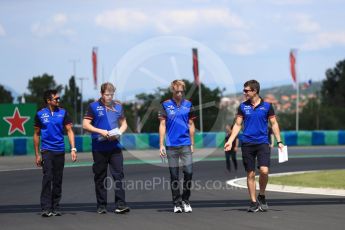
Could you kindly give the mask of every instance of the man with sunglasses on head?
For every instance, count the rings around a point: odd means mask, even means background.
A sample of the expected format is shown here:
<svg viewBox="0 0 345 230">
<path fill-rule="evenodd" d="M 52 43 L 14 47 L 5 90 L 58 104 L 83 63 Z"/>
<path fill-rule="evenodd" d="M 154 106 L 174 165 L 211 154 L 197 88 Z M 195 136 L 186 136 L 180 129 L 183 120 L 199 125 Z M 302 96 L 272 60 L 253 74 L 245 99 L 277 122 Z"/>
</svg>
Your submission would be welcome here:
<svg viewBox="0 0 345 230">
<path fill-rule="evenodd" d="M 282 149 L 284 146 L 281 140 L 280 131 L 279 127 L 272 104 L 263 101 L 263 99 L 259 96 L 260 88 L 260 84 L 255 80 L 250 80 L 244 83 L 244 95 L 247 100 L 241 103 L 238 109 L 236 120 L 229 140 L 224 144 L 225 151 L 229 151 L 235 138 L 241 130 L 243 123 L 242 146 L 241 144 L 243 162 L 247 175 L 247 185 L 251 203 L 248 212 L 267 211 L 268 207 L 266 200 L 265 193 L 266 186 L 268 182 L 268 178 L 270 163 L 270 149 L 268 137 L 268 120 L 271 124 L 272 129 L 277 141 L 278 147 Z M 259 182 L 260 192 L 256 198 L 256 185 L 255 176 L 256 166 L 256 159 L 257 161 L 260 175 L 259 178 Z"/>
<path fill-rule="evenodd" d="M 38 111 L 35 116 L 34 133 L 34 146 L 36 158 L 36 165 L 43 168 L 43 174 L 42 187 L 40 199 L 42 211 L 41 215 L 42 217 L 61 216 L 59 204 L 61 198 L 63 173 L 65 158 L 64 129 L 66 129 L 71 149 L 71 158 L 74 163 L 77 159 L 76 149 L 75 146 L 74 133 L 72 129 L 72 123 L 67 111 L 59 106 L 60 98 L 56 90 L 46 90 L 43 97 L 46 107 Z M 41 145 L 39 151 L 40 138 L 41 140 Z"/>
<path fill-rule="evenodd" d="M 193 170 L 193 161 L 192 157 L 194 142 L 194 138 L 195 128 L 193 119 L 195 119 L 194 110 L 191 102 L 185 99 L 184 100 L 185 84 L 182 80 L 174 80 L 171 84 L 170 88 L 173 94 L 172 98 L 163 102 L 160 110 L 158 116 L 160 120 L 159 132 L 160 156 L 164 159 L 166 156 L 168 160 L 171 182 L 172 198 L 174 207 L 174 213 L 180 213 L 183 211 L 187 213 L 193 212 L 189 201 Z M 181 159 L 183 166 L 184 179 L 183 182 L 183 191 L 181 196 L 179 181 L 179 160 Z M 165 140 L 165 146 L 164 143 L 164 138 Z"/>
<path fill-rule="evenodd" d="M 108 82 L 101 85 L 101 98 L 97 101 L 90 103 L 83 121 L 83 128 L 91 133 L 92 141 L 92 153 L 94 162 L 93 167 L 95 187 L 97 203 L 97 213 L 102 214 L 107 213 L 107 190 L 106 188 L 108 165 L 110 166 L 110 171 L 114 180 L 115 196 L 115 213 L 125 213 L 130 211 L 130 208 L 126 205 L 124 185 L 123 180 L 124 176 L 123 169 L 123 158 L 122 149 L 119 140 L 120 136 L 127 130 L 127 124 L 122 104 L 120 102 L 113 100 L 115 89 L 114 85 Z"/>
</svg>

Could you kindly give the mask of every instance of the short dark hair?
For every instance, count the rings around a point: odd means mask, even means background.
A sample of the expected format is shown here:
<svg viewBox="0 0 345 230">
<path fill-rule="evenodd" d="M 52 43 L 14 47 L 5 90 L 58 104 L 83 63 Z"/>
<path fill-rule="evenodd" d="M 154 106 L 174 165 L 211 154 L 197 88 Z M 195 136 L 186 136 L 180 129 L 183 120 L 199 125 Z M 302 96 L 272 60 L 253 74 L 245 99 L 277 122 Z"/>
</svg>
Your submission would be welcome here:
<svg viewBox="0 0 345 230">
<path fill-rule="evenodd" d="M 260 85 L 258 81 L 254 80 L 250 80 L 244 83 L 244 87 L 249 87 L 252 89 L 250 90 L 255 90 L 257 93 L 258 95 L 260 91 Z"/>
<path fill-rule="evenodd" d="M 51 99 L 52 99 L 52 95 L 56 95 L 58 92 L 59 91 L 55 90 L 49 89 L 51 90 L 46 90 L 43 95 L 43 100 L 46 105 L 47 103 L 47 101 Z"/>
</svg>

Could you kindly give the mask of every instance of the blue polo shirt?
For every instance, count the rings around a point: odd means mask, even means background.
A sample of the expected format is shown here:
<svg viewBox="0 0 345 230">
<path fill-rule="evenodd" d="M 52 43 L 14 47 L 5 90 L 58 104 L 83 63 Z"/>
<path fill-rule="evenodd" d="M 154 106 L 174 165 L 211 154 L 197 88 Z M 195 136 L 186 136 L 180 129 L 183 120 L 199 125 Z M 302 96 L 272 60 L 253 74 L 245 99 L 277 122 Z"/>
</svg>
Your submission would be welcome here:
<svg viewBox="0 0 345 230">
<path fill-rule="evenodd" d="M 48 107 L 44 107 L 36 113 L 34 126 L 40 128 L 41 142 L 41 152 L 46 150 L 57 153 L 65 153 L 64 134 L 64 128 L 66 125 L 73 124 L 66 110 L 58 107 L 57 107 L 52 113 Z"/>
<path fill-rule="evenodd" d="M 255 107 L 251 104 L 250 99 L 240 104 L 238 111 L 237 116 L 243 117 L 243 131 L 241 140 L 243 144 L 269 144 L 268 135 L 268 122 L 269 118 L 274 117 L 275 113 L 272 104 L 268 103 L 269 102 L 264 102 L 262 98 L 260 98 L 260 103 Z"/>
<path fill-rule="evenodd" d="M 100 98 L 97 102 L 90 103 L 86 113 L 83 119 L 87 119 L 91 120 L 91 124 L 95 127 L 101 129 L 107 130 L 109 131 L 115 128 L 119 128 L 119 120 L 125 119 L 123 107 L 121 103 L 117 101 L 113 101 L 113 103 L 109 106 L 105 106 L 105 105 Z M 92 143 L 92 151 L 109 151 L 117 149 L 117 150 L 122 148 L 118 140 L 110 141 L 106 140 L 102 141 L 97 141 L 100 134 L 96 133 L 91 133 Z"/>
<path fill-rule="evenodd" d="M 180 103 L 179 107 L 173 99 L 170 99 L 163 102 L 160 110 L 158 114 L 159 119 L 166 119 L 166 146 L 169 147 L 187 146 L 192 144 L 191 143 L 189 129 L 189 120 L 196 118 L 192 103 L 184 98 Z"/>
</svg>

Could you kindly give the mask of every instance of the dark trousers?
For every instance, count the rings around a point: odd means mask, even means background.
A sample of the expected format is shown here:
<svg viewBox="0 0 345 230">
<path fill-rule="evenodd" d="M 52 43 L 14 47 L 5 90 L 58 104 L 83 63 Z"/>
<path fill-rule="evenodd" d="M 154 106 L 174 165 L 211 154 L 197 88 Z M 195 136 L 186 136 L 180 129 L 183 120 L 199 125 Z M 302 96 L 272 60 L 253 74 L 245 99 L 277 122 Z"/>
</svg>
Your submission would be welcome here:
<svg viewBox="0 0 345 230">
<path fill-rule="evenodd" d="M 238 166 L 237 162 L 236 153 L 235 151 L 226 151 L 225 153 L 226 163 L 226 167 L 228 171 L 231 171 L 230 157 L 234 165 L 235 170 L 237 170 Z"/>
<path fill-rule="evenodd" d="M 191 194 L 192 177 L 193 171 L 193 165 L 192 154 L 190 146 L 182 146 L 180 147 L 167 147 L 167 157 L 168 161 L 171 180 L 171 187 L 173 203 L 175 205 L 181 203 L 181 201 L 188 201 Z M 182 197 L 180 193 L 179 172 L 179 162 L 180 158 L 183 166 L 183 170 L 184 176 Z"/>
<path fill-rule="evenodd" d="M 61 199 L 62 190 L 62 186 L 63 172 L 65 160 L 65 153 L 59 153 L 59 154 L 48 151 L 45 151 L 42 155 L 42 166 L 43 172 L 42 187 L 40 199 L 41 205 L 42 210 L 55 210 L 59 209 L 59 203 Z"/>
<path fill-rule="evenodd" d="M 115 203 L 117 206 L 119 202 L 125 203 L 125 193 L 123 180 L 124 176 L 123 169 L 123 156 L 121 150 L 113 150 L 111 151 L 93 151 L 93 161 L 94 159 L 93 170 L 94 176 L 95 188 L 97 203 L 97 207 L 103 206 L 107 206 L 107 189 L 110 189 L 109 182 L 107 178 L 108 164 L 110 167 L 110 172 L 113 178 L 114 182 L 111 187 L 114 187 L 115 191 Z"/>
</svg>

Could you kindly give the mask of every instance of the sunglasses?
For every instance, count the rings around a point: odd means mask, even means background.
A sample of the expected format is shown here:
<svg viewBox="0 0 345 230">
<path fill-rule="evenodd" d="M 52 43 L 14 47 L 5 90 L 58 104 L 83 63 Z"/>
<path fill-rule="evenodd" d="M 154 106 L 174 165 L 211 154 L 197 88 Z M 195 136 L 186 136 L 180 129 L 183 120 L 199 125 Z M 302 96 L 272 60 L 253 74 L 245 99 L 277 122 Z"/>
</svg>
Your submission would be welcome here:
<svg viewBox="0 0 345 230">
<path fill-rule="evenodd" d="M 243 89 L 243 92 L 246 93 L 254 91 L 255 90 L 251 90 Z"/>
<path fill-rule="evenodd" d="M 184 94 L 184 91 L 173 91 L 177 94 L 180 94 L 178 93 Z"/>
<path fill-rule="evenodd" d="M 53 101 L 60 102 L 61 98 L 60 100 L 60 97 L 58 97 L 50 99 Z"/>
</svg>

